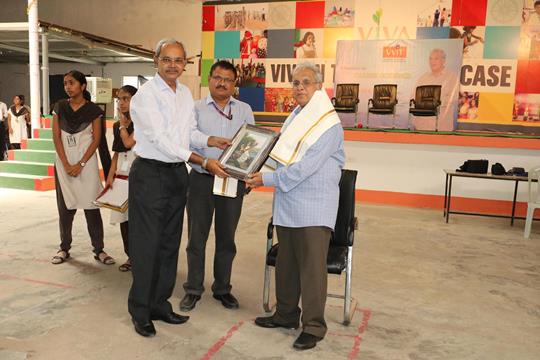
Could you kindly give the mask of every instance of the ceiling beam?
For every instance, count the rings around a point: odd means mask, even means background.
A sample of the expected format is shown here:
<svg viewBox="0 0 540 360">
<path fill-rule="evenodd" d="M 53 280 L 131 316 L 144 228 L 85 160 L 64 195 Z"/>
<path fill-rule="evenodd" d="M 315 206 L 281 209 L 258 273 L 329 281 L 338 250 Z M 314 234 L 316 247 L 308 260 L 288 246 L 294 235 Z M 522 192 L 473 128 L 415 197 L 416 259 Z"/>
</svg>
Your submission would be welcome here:
<svg viewBox="0 0 540 360">
<path fill-rule="evenodd" d="M 91 64 L 96 65 L 104 65 L 104 63 L 88 59 L 72 57 L 64 56 L 56 53 L 50 52 L 49 53 L 49 58 L 51 58 L 69 61 L 79 63 Z M 28 54 L 29 50 L 25 48 L 0 43 L 0 49 L 5 49 L 23 53 Z"/>
<path fill-rule="evenodd" d="M 0 22 L 0 31 L 28 31 L 29 27 L 28 22 Z"/>
</svg>

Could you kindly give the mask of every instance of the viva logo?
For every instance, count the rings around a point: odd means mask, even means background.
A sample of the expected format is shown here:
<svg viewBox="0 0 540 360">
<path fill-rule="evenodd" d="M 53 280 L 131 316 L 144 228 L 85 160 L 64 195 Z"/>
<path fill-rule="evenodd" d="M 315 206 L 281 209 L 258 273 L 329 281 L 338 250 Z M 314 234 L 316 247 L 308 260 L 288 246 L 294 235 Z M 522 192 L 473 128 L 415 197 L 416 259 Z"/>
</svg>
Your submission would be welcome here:
<svg viewBox="0 0 540 360">
<path fill-rule="evenodd" d="M 376 27 L 368 27 L 370 28 L 362 27 L 359 28 L 359 35 L 361 40 L 376 39 L 381 39 L 381 31 L 384 39 L 410 39 L 406 26 L 394 26 L 393 29 L 387 26 L 381 26 L 381 19 L 383 15 L 383 8 L 378 8 L 372 16 L 372 19 L 376 25 Z M 372 33 L 375 28 L 375 34 Z"/>
</svg>

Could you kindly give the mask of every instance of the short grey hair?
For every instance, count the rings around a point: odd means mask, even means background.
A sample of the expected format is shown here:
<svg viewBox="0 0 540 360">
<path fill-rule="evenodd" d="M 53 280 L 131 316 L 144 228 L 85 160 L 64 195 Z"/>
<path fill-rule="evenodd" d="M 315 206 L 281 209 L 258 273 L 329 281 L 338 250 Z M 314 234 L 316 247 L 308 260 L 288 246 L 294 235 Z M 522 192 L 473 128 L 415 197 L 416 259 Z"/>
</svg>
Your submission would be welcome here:
<svg viewBox="0 0 540 360">
<path fill-rule="evenodd" d="M 430 54 L 439 53 L 444 60 L 446 60 L 446 54 L 444 50 L 440 48 L 436 48 L 432 50 Z"/>
<path fill-rule="evenodd" d="M 299 72 L 305 70 L 310 70 L 313 72 L 315 80 L 318 84 L 323 82 L 323 77 L 321 72 L 319 68 L 314 63 L 306 61 L 307 62 L 302 62 L 296 65 L 295 69 L 293 71 L 293 76 L 297 74 Z"/>
<path fill-rule="evenodd" d="M 171 44 L 175 44 L 180 46 L 184 52 L 184 56 L 187 56 L 185 48 L 183 44 L 179 41 L 173 38 L 163 38 L 157 42 L 155 50 L 155 57 L 159 57 L 163 46 Z"/>
</svg>

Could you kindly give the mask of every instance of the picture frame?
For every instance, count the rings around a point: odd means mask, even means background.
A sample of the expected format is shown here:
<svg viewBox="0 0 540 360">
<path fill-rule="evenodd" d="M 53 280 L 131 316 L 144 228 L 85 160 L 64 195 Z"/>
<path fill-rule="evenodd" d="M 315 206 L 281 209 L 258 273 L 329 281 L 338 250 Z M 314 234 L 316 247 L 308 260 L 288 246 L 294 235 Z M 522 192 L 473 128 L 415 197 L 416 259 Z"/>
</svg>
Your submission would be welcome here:
<svg viewBox="0 0 540 360">
<path fill-rule="evenodd" d="M 223 152 L 219 159 L 220 163 L 224 166 L 228 174 L 234 178 L 245 181 L 249 175 L 260 170 L 267 159 L 280 134 L 279 132 L 249 124 L 244 124 L 237 132 L 232 140 L 232 144 Z"/>
</svg>

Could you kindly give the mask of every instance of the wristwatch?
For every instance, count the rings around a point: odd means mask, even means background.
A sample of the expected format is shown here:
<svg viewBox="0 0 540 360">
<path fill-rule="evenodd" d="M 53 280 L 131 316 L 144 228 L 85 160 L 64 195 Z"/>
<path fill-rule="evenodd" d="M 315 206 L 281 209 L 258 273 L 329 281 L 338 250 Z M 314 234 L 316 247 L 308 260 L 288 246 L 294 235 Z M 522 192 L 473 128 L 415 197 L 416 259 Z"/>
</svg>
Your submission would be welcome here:
<svg viewBox="0 0 540 360">
<path fill-rule="evenodd" d="M 202 165 L 202 168 L 206 170 L 206 168 L 208 163 L 208 159 L 209 158 L 205 157 L 202 162 L 201 167 Z"/>
<path fill-rule="evenodd" d="M 83 167 L 87 164 L 85 162 L 81 161 L 79 163 L 81 167 Z"/>
<path fill-rule="evenodd" d="M 126 129 L 127 131 L 127 129 L 124 125 L 120 125 L 119 127 L 119 131 L 122 129 Z"/>
</svg>

